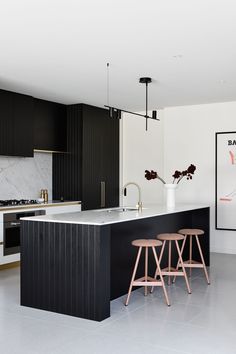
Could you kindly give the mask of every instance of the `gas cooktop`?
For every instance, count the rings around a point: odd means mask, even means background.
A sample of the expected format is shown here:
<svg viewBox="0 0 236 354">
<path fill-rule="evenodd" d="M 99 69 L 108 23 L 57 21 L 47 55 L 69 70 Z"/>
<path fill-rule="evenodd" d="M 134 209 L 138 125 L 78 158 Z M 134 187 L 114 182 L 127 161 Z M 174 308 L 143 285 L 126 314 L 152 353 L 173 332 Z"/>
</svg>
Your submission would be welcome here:
<svg viewBox="0 0 236 354">
<path fill-rule="evenodd" d="M 19 200 L 15 199 L 12 199 L 8 200 L 0 200 L 0 207 L 5 206 L 13 206 L 24 205 L 37 204 L 37 200 L 29 199 L 21 199 Z"/>
</svg>

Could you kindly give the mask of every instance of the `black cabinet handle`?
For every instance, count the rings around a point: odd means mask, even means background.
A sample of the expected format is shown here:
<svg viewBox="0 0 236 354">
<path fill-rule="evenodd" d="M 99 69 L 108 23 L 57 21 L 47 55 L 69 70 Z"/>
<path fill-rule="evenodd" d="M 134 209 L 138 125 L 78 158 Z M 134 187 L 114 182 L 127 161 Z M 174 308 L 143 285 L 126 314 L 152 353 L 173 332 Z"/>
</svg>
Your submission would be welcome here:
<svg viewBox="0 0 236 354">
<path fill-rule="evenodd" d="M 106 186 L 104 181 L 101 181 L 101 207 L 105 207 L 105 198 L 106 190 Z"/>
</svg>

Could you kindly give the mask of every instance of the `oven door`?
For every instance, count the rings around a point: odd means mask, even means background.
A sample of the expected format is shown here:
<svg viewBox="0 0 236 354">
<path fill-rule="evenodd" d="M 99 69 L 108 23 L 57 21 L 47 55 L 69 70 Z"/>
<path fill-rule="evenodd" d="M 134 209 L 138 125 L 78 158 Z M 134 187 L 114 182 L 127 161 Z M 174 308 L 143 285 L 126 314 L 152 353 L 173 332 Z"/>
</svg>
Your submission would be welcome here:
<svg viewBox="0 0 236 354">
<path fill-rule="evenodd" d="M 3 244 L 3 256 L 7 256 L 19 253 L 20 251 L 20 218 L 25 217 L 27 217 L 39 215 L 45 215 L 45 210 L 39 210 L 35 211 L 14 213 L 10 213 L 4 214 L 4 223 Z"/>
<path fill-rule="evenodd" d="M 4 225 L 4 229 L 3 252 L 3 256 L 5 256 L 15 254 L 20 252 L 20 221 L 13 221 L 9 222 L 5 222 Z"/>
</svg>

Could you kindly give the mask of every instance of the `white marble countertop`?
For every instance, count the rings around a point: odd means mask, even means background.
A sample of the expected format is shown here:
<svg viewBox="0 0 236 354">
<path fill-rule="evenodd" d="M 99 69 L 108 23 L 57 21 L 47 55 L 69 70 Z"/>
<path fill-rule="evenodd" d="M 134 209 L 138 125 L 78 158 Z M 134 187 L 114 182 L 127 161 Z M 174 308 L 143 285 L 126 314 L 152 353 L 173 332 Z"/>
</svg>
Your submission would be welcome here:
<svg viewBox="0 0 236 354">
<path fill-rule="evenodd" d="M 58 223 L 82 224 L 93 225 L 104 225 L 117 223 L 152 217 L 187 211 L 209 207 L 209 205 L 193 204 L 184 204 L 178 205 L 174 209 L 169 209 L 164 205 L 149 205 L 143 207 L 142 211 L 135 210 L 121 211 L 122 207 L 116 208 L 91 210 L 87 211 L 66 213 L 60 214 L 46 215 L 22 218 L 22 220 L 36 221 Z"/>
<path fill-rule="evenodd" d="M 30 204 L 20 205 L 2 206 L 0 208 L 0 212 L 3 211 L 15 210 L 20 209 L 31 209 L 42 208 L 53 207 L 69 205 L 81 204 L 81 201 L 63 201 L 51 200 L 53 201 L 49 201 L 46 203 L 40 203 Z"/>
</svg>

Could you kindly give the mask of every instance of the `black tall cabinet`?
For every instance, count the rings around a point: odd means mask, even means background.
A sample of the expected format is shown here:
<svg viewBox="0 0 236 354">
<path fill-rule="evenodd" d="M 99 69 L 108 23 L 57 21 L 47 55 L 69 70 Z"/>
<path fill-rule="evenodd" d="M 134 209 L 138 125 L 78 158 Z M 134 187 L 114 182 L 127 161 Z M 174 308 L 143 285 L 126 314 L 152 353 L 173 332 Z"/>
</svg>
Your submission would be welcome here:
<svg viewBox="0 0 236 354">
<path fill-rule="evenodd" d="M 82 209 L 85 210 L 106 207 L 114 207 L 119 205 L 119 121 L 109 118 L 107 110 L 89 105 L 81 104 L 73 105 L 67 107 L 67 142 L 68 152 L 65 154 L 53 155 L 53 198 L 58 199 L 63 198 L 69 200 L 82 200 Z"/>
</svg>

